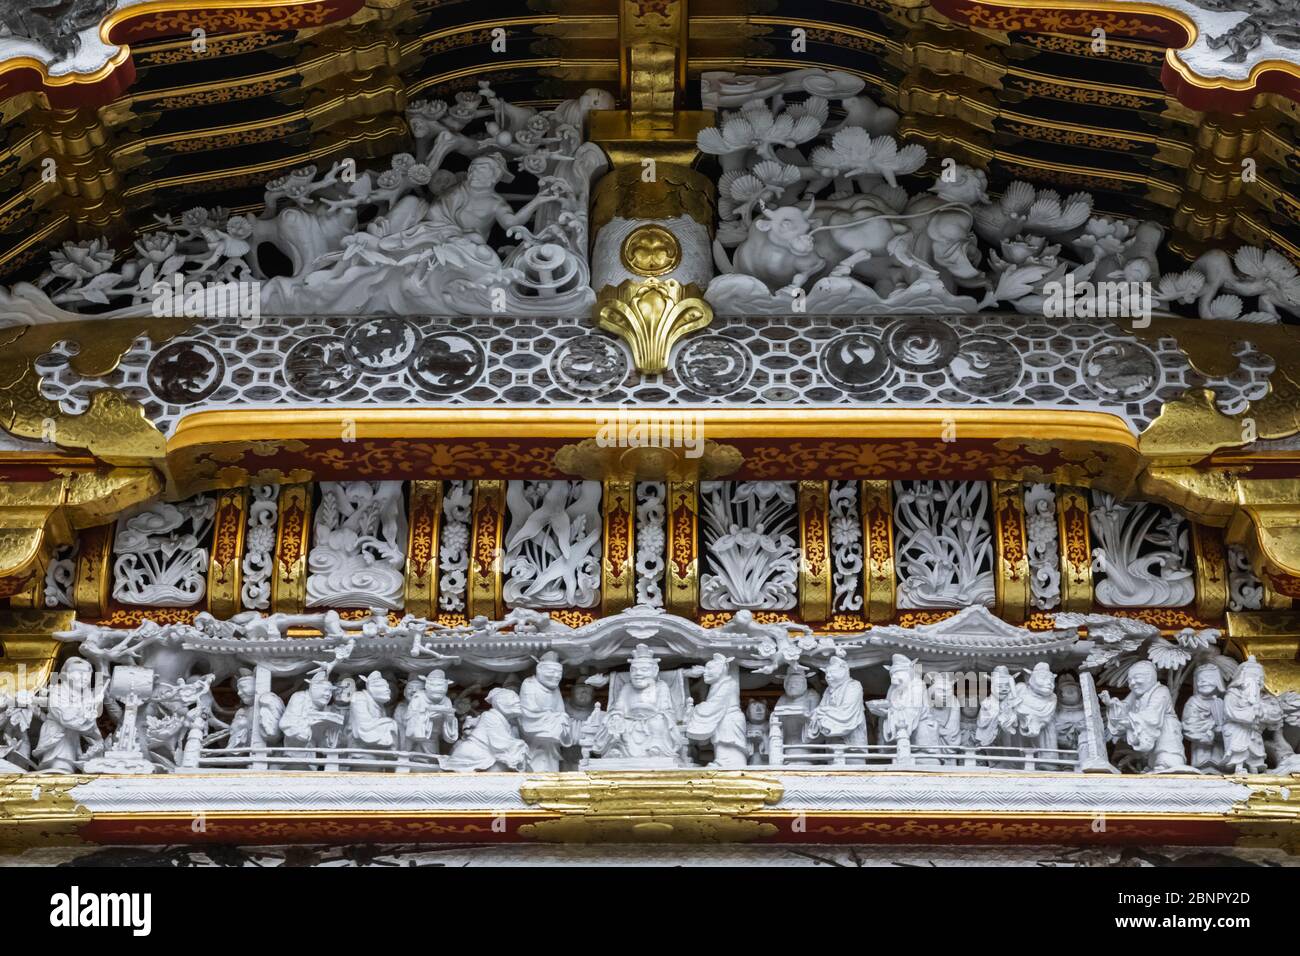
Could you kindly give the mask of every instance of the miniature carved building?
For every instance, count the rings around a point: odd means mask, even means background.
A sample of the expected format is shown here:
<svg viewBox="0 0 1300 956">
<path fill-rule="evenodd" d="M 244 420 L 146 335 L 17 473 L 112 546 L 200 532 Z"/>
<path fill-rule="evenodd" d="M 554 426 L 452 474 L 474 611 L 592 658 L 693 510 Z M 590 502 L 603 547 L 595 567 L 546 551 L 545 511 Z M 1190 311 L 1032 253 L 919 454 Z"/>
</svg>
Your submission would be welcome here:
<svg viewBox="0 0 1300 956">
<path fill-rule="evenodd" d="M 1196 0 L 1060 4 L 1049 12 L 1000 0 L 777 3 L 761 14 L 730 0 L 560 0 L 526 11 L 410 0 L 293 0 L 181 5 L 86 0 L 55 22 L 37 10 L 3 13 L 0 64 L 5 141 L 0 149 L 0 758 L 0 842 L 40 833 L 99 842 L 187 842 L 194 807 L 215 813 L 201 839 L 227 842 L 476 841 L 504 816 L 509 840 L 664 838 L 805 842 L 1250 843 L 1296 847 L 1300 674 L 1300 272 L 1300 42 L 1285 10 Z"/>
</svg>

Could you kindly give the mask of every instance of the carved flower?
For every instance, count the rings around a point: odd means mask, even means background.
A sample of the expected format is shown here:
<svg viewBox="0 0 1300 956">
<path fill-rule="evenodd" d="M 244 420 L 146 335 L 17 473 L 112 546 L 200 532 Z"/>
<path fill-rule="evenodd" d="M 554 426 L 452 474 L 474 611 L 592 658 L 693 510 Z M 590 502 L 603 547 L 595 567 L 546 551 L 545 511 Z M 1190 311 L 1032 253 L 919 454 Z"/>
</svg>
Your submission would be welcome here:
<svg viewBox="0 0 1300 956">
<path fill-rule="evenodd" d="M 833 544 L 840 546 L 855 543 L 860 539 L 861 531 L 857 521 L 848 517 L 836 517 L 831 523 L 831 536 Z"/>
<path fill-rule="evenodd" d="M 1159 670 L 1173 670 L 1186 664 L 1191 658 L 1190 651 L 1162 637 L 1152 642 L 1148 649 L 1148 658 Z"/>
<path fill-rule="evenodd" d="M 177 241 L 175 235 L 160 231 L 147 234 L 134 243 L 135 250 L 141 257 L 158 266 L 176 253 Z"/>
<path fill-rule="evenodd" d="M 377 182 L 380 189 L 392 189 L 400 185 L 403 176 L 395 170 L 390 169 L 382 172 L 379 176 Z"/>
<path fill-rule="evenodd" d="M 406 169 L 405 174 L 407 179 L 418 186 L 422 186 L 426 185 L 431 181 L 433 173 L 432 169 L 428 165 L 421 163 L 414 163 Z"/>
<path fill-rule="evenodd" d="M 752 481 L 739 483 L 734 496 L 736 501 L 756 501 L 760 503 L 764 503 L 775 497 L 785 504 L 794 504 L 796 499 L 795 491 L 792 483 L 775 481 Z"/>
<path fill-rule="evenodd" d="M 416 160 L 414 156 L 408 153 L 396 153 L 391 160 L 391 168 L 405 175 L 409 169 L 416 164 Z"/>
<path fill-rule="evenodd" d="M 466 549 L 469 543 L 468 527 L 458 522 L 445 524 L 442 530 L 442 547 L 445 552 L 460 552 Z"/>
<path fill-rule="evenodd" d="M 210 221 L 210 214 L 208 210 L 201 207 L 193 207 L 182 214 L 181 221 L 184 226 L 196 231 L 203 226 L 209 225 Z"/>
<path fill-rule="evenodd" d="M 1175 637 L 1179 645 L 1190 650 L 1203 650 L 1216 645 L 1221 633 L 1218 629 L 1212 628 L 1197 629 L 1188 627 L 1181 630 Z"/>
<path fill-rule="evenodd" d="M 522 157 L 519 164 L 521 169 L 535 176 L 540 175 L 545 172 L 548 164 L 548 158 L 545 154 L 535 152 Z"/>
<path fill-rule="evenodd" d="M 230 217 L 226 225 L 224 231 L 230 236 L 239 239 L 247 239 L 253 234 L 254 228 L 254 223 L 252 217 L 245 215 Z"/>
<path fill-rule="evenodd" d="M 115 254 L 105 239 L 92 239 L 79 242 L 68 241 L 63 243 L 61 250 L 54 251 L 51 256 L 51 269 L 57 275 L 68 280 L 84 280 L 103 273 L 112 267 Z"/>
<path fill-rule="evenodd" d="M 990 250 L 990 260 L 999 271 L 1010 266 L 1021 266 L 1029 264 L 1056 266 L 1056 256 L 1060 249 L 1059 245 L 1048 246 L 1047 241 L 1043 236 L 1021 234 L 1011 239 L 1001 241 L 1001 256 Z"/>
<path fill-rule="evenodd" d="M 1132 225 L 1128 221 L 1109 217 L 1093 217 L 1088 220 L 1083 232 L 1074 240 L 1074 244 L 1081 254 L 1088 253 L 1093 260 L 1108 255 L 1116 255 L 1124 249 L 1133 237 Z"/>
</svg>

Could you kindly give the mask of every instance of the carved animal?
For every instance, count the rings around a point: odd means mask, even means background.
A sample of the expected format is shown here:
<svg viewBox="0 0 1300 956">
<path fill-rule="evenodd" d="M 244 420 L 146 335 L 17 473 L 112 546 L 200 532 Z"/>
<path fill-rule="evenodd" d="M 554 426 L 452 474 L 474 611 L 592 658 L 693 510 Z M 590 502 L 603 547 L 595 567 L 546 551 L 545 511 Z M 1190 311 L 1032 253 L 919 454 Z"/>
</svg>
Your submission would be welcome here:
<svg viewBox="0 0 1300 956">
<path fill-rule="evenodd" d="M 721 243 L 715 240 L 714 249 L 716 263 L 720 272 L 747 274 L 760 280 L 772 291 L 793 287 L 802 287 L 806 281 L 826 266 L 826 260 L 815 252 L 812 228 L 821 222 L 810 217 L 815 203 L 810 201 L 807 211 L 791 206 L 763 210 L 760 217 L 751 223 L 748 235 L 735 250 L 733 261 L 729 262 Z"/>
</svg>

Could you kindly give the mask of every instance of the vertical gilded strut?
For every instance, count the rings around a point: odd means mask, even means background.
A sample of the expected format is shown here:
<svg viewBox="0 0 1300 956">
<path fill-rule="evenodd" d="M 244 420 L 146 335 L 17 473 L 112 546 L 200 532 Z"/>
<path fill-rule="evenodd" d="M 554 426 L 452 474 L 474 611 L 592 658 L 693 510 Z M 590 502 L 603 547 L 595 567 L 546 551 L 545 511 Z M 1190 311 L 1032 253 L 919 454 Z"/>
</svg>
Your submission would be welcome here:
<svg viewBox="0 0 1300 956">
<path fill-rule="evenodd" d="M 1058 539 L 1061 552 L 1061 611 L 1086 612 L 1092 609 L 1093 597 L 1088 493 L 1085 489 L 1063 486 L 1057 486 Z"/>
<path fill-rule="evenodd" d="M 91 528 L 82 532 L 76 566 L 77 570 L 73 593 L 73 601 L 79 619 L 96 619 L 105 616 L 107 612 L 111 574 L 110 564 L 113 538 L 116 525 L 112 523 Z"/>
<path fill-rule="evenodd" d="M 994 558 L 996 610 L 1009 623 L 1023 623 L 1028 613 L 1031 593 L 1023 487 L 1018 481 L 993 481 L 991 486 L 995 524 L 995 551 Z"/>
<path fill-rule="evenodd" d="M 1226 611 L 1228 600 L 1228 572 L 1226 564 L 1226 551 L 1222 530 L 1195 522 L 1189 522 L 1195 571 L 1195 615 L 1205 621 L 1217 620 Z"/>
<path fill-rule="evenodd" d="M 497 620 L 502 616 L 502 575 L 504 560 L 502 548 L 506 503 L 506 481 L 492 479 L 475 481 L 473 498 L 467 610 L 469 616 L 484 615 Z"/>
<path fill-rule="evenodd" d="M 892 537 L 893 521 L 892 483 L 887 480 L 863 480 L 860 486 L 860 495 L 865 549 L 863 577 L 864 589 L 864 615 L 869 622 L 880 623 L 892 620 L 895 610 L 895 574 Z"/>
<path fill-rule="evenodd" d="M 799 481 L 798 499 L 801 552 L 798 575 L 799 606 L 802 619 L 807 622 L 820 623 L 829 619 L 832 590 L 832 570 L 831 566 L 828 513 L 829 505 L 829 490 L 827 481 Z"/>
<path fill-rule="evenodd" d="M 206 592 L 209 612 L 220 618 L 228 618 L 241 610 L 242 562 L 247 521 L 247 489 L 234 489 L 220 493 L 217 500 L 213 524 L 213 537 Z"/>
<path fill-rule="evenodd" d="M 633 482 L 624 480 L 606 480 L 603 488 L 604 518 L 604 548 L 602 562 L 602 613 L 606 615 L 615 614 L 635 604 L 635 587 L 636 583 L 634 531 L 635 500 Z"/>
<path fill-rule="evenodd" d="M 433 618 L 437 613 L 438 544 L 442 510 L 443 487 L 441 480 L 418 480 L 410 482 L 409 531 L 405 585 L 405 611 L 416 616 Z"/>
<path fill-rule="evenodd" d="M 667 574 L 665 600 L 665 609 L 670 613 L 691 617 L 697 615 L 699 602 L 698 585 L 699 562 L 698 545 L 698 484 L 694 481 L 669 481 L 667 492 Z"/>
<path fill-rule="evenodd" d="M 277 613 L 300 613 L 305 610 L 308 552 L 309 554 L 313 485 L 294 484 L 281 487 L 278 509 L 278 524 L 272 577 L 271 610 Z"/>
</svg>

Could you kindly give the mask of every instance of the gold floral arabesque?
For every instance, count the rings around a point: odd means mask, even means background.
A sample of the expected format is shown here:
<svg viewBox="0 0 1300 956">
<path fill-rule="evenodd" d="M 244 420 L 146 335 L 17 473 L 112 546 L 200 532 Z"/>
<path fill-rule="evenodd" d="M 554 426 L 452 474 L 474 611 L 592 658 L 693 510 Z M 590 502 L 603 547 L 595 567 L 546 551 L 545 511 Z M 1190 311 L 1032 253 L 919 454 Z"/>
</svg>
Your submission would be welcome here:
<svg viewBox="0 0 1300 956">
<path fill-rule="evenodd" d="M 661 276 L 677 269 L 682 260 L 682 251 L 680 243 L 672 232 L 660 225 L 651 223 L 637 227 L 625 238 L 620 248 L 620 261 L 628 271 L 640 276 L 653 277 Z"/>
<path fill-rule="evenodd" d="M 785 791 L 779 780 L 741 771 L 682 771 L 564 773 L 530 777 L 521 786 L 520 795 L 527 804 L 555 817 L 521 826 L 519 833 L 527 838 L 550 842 L 602 843 L 615 842 L 740 842 L 777 834 L 775 824 L 741 818 L 779 803 Z"/>
<path fill-rule="evenodd" d="M 702 298 L 702 290 L 694 283 L 683 285 L 676 280 L 650 278 L 642 280 L 627 279 L 616 287 L 607 287 L 598 294 L 596 309 L 597 323 L 601 328 L 619 335 L 629 344 L 636 369 L 644 375 L 656 375 L 665 371 L 672 346 L 684 336 L 708 325 L 713 319 L 712 307 Z"/>
</svg>

